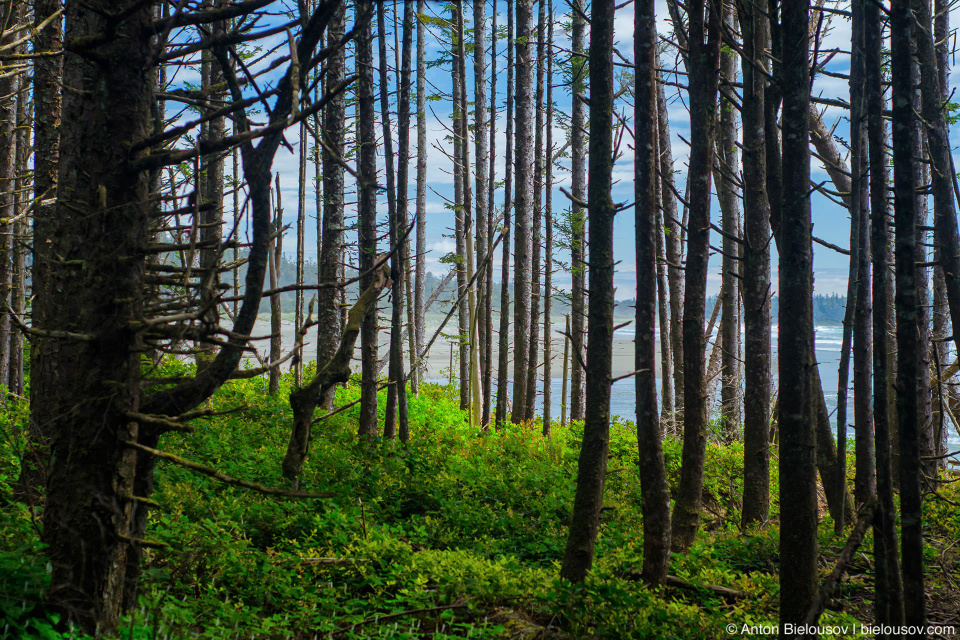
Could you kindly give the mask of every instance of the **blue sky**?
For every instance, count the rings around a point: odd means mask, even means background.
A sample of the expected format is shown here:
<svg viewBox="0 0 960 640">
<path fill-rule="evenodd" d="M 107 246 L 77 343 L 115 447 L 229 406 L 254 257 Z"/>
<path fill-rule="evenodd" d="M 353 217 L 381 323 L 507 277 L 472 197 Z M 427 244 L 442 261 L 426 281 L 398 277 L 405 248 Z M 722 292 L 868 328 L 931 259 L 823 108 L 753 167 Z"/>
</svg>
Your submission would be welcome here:
<svg viewBox="0 0 960 640">
<path fill-rule="evenodd" d="M 444 125 L 449 125 L 451 109 L 447 101 L 428 103 L 428 192 L 426 210 L 428 237 L 428 269 L 440 275 L 447 270 L 438 260 L 454 248 L 452 237 L 453 216 L 443 203 L 443 197 L 452 198 L 453 189 L 450 160 L 436 147 L 449 148 Z M 619 263 L 616 276 L 617 299 L 634 297 L 636 277 L 633 254 L 633 213 L 631 209 L 619 214 L 615 226 L 615 253 Z M 814 234 L 832 243 L 845 247 L 849 244 L 849 217 L 846 210 L 816 193 L 812 198 Z M 689 139 L 689 118 L 684 106 L 686 102 L 685 92 L 669 86 L 667 90 L 674 159 L 679 191 L 683 191 L 688 150 L 681 137 Z M 818 293 L 843 293 L 846 288 L 847 257 L 828 249 L 814 245 L 815 288 Z M 286 223 L 296 222 L 297 182 L 297 155 L 281 148 L 274 163 L 274 172 L 280 172 Z M 505 39 L 498 42 L 498 92 L 499 100 L 497 181 L 504 177 L 504 99 L 506 88 Z M 631 150 L 624 148 L 625 154 L 615 165 L 613 195 L 617 202 L 633 202 L 633 164 Z M 850 26 L 847 19 L 830 15 L 821 51 L 849 50 Z M 617 49 L 626 57 L 632 58 L 633 7 L 629 4 L 618 12 L 616 18 Z M 814 94 L 846 100 L 849 94 L 846 81 L 819 75 L 814 85 Z M 316 226 L 311 183 L 308 187 L 306 256 L 310 259 L 316 256 Z M 848 140 L 848 126 L 843 111 L 828 107 L 823 115 L 828 127 L 836 125 L 836 135 Z M 570 185 L 569 172 L 557 171 L 553 197 L 555 216 L 568 206 L 568 201 L 558 188 Z M 569 39 L 563 28 L 565 3 L 556 0 L 555 38 L 558 49 L 569 49 Z M 449 65 L 428 70 L 428 84 L 441 91 L 450 91 Z M 557 110 L 569 112 L 571 98 L 558 73 L 555 79 L 554 97 Z M 665 0 L 657 0 L 658 31 L 668 36 L 673 28 L 668 20 Z M 708 278 L 708 293 L 716 294 L 719 284 L 719 257 L 713 257 Z M 832 71 L 847 73 L 850 59 L 844 52 L 835 55 L 827 68 Z M 434 60 L 441 56 L 441 47 L 435 35 L 427 35 L 427 60 Z M 823 168 L 814 160 L 811 178 L 817 182 L 829 180 Z M 415 191 L 415 162 L 411 162 L 409 190 L 412 217 Z M 569 288 L 569 275 L 561 270 L 554 278 L 558 287 Z M 554 127 L 554 143 L 561 147 L 567 135 L 558 125 Z M 500 0 L 498 7 L 501 29 L 506 26 L 506 4 Z M 291 231 L 284 243 L 285 251 L 293 253 L 296 240 Z M 388 9 L 388 46 L 393 47 L 392 12 Z M 386 218 L 386 194 L 381 195 L 379 209 L 381 217 Z M 298 143 L 296 130 L 291 130 L 287 137 L 296 150 Z M 415 122 L 411 122 L 411 152 L 415 153 Z M 443 4 L 428 3 L 427 12 L 441 11 Z M 631 108 L 623 101 L 618 107 L 629 119 Z M 468 3 L 465 9 L 468 29 L 472 18 L 472 9 Z M 718 222 L 719 212 L 714 199 L 711 215 Z M 472 64 L 468 64 L 469 85 L 472 97 Z M 850 2 L 840 1 L 835 5 L 848 10 Z M 568 261 L 568 254 L 558 253 L 558 260 Z M 718 245 L 721 239 L 715 234 L 711 244 Z M 561 59 L 567 54 L 557 51 L 555 59 Z M 502 203 L 503 193 L 498 191 L 497 204 Z M 487 2 L 487 16 L 489 21 L 491 4 Z M 664 58 L 665 67 L 673 62 Z M 196 79 L 184 74 L 181 79 Z M 957 74 L 951 73 L 952 84 Z M 568 159 L 560 163 L 568 167 Z"/>
</svg>

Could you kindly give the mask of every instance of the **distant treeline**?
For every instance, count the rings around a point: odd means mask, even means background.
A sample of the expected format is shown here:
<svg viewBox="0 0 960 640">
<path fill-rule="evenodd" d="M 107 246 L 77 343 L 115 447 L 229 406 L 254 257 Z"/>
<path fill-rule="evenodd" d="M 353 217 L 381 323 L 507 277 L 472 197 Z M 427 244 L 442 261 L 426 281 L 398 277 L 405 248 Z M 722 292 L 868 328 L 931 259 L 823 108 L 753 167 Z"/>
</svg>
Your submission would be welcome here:
<svg viewBox="0 0 960 640">
<path fill-rule="evenodd" d="M 847 297 L 835 294 L 818 294 L 813 296 L 813 312 L 815 324 L 842 324 Z M 296 273 L 295 262 L 285 254 L 281 261 L 279 285 L 286 286 L 294 283 Z M 569 291 L 559 290 L 554 293 L 553 313 L 559 317 L 570 312 Z M 634 315 L 635 298 L 616 301 L 615 317 L 629 318 Z M 425 281 L 425 295 L 428 299 L 444 279 L 427 271 Z M 317 283 L 317 267 L 315 262 L 307 261 L 305 265 L 305 283 L 309 285 Z M 281 294 L 283 313 L 294 312 L 295 293 L 291 291 Z M 455 284 L 451 282 L 438 299 L 442 303 L 449 304 L 453 299 Z M 493 307 L 497 312 L 500 307 L 500 281 L 494 282 Z M 779 306 L 779 295 L 772 298 L 772 321 L 777 322 Z M 717 296 L 708 297 L 706 308 L 709 315 L 717 301 Z M 348 298 L 356 296 L 356 285 L 347 285 Z M 261 307 L 261 313 L 269 313 L 269 302 L 265 300 Z M 346 278 L 356 277 L 355 269 L 347 269 Z M 232 282 L 232 275 L 228 273 L 225 277 L 225 282 Z M 431 312 L 439 312 L 440 308 L 434 307 Z M 245 270 L 241 269 L 241 280 Z M 309 301 L 309 292 L 305 298 Z"/>
</svg>

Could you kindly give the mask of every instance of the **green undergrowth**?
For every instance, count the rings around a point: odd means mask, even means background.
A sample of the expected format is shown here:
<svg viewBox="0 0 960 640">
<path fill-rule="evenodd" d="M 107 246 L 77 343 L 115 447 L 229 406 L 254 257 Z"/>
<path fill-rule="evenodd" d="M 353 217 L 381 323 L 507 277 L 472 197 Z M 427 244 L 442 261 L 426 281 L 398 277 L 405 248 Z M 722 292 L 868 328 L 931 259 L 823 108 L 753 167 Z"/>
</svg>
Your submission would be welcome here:
<svg viewBox="0 0 960 640">
<path fill-rule="evenodd" d="M 557 577 L 573 500 L 582 423 L 542 438 L 539 424 L 478 433 L 470 429 L 453 390 L 423 384 L 419 397 L 409 397 L 411 443 L 357 442 L 358 404 L 316 425 L 300 490 L 337 493 L 330 499 L 283 499 L 225 485 L 165 461 L 158 464 L 155 499 L 162 507 L 152 513 L 140 607 L 122 621 L 121 639 L 218 638 L 310 639 L 315 638 L 727 638 L 726 626 L 776 624 L 778 608 L 777 464 L 771 460 L 772 517 L 769 527 L 742 533 L 739 529 L 743 445 L 708 445 L 704 519 L 698 541 L 687 554 L 675 554 L 670 573 L 694 585 L 720 585 L 742 593 L 730 602 L 704 588 L 651 591 L 635 578 L 641 569 L 643 542 L 635 427 L 620 420 L 612 428 L 606 492 L 595 567 L 585 584 L 573 585 Z M 235 477 L 284 488 L 279 468 L 291 425 L 288 376 L 278 396 L 268 397 L 263 379 L 236 381 L 225 386 L 208 405 L 215 411 L 243 407 L 227 415 L 196 420 L 194 434 L 169 434 L 161 442 L 161 449 Z M 57 618 L 41 606 L 48 571 L 38 533 L 38 515 L 22 505 L 8 505 L 0 514 L 0 636 L 30 638 L 83 637 L 55 630 Z M 8 500 L 18 467 L 19 435 L 27 422 L 24 404 L 12 401 L 3 407 L 4 436 L 0 452 L 0 498 Z M 663 447 L 673 490 L 679 479 L 681 442 L 669 439 Z M 826 549 L 841 546 L 828 519 L 820 528 Z M 960 528 L 957 511 L 933 511 L 955 534 Z M 337 405 L 359 398 L 359 388 L 353 384 L 337 392 Z M 824 624 L 853 623 L 850 613 L 827 612 Z"/>
</svg>

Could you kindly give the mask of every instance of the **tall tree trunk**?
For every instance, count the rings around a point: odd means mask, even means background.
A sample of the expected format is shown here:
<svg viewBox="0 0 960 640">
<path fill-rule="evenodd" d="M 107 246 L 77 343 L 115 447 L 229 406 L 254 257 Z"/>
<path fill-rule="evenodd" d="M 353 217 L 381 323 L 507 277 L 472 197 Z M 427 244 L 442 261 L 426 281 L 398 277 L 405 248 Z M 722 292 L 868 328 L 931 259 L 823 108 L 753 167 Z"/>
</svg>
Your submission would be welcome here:
<svg viewBox="0 0 960 640">
<path fill-rule="evenodd" d="M 505 172 L 503 222 L 504 234 L 501 265 L 501 286 L 497 391 L 495 422 L 498 429 L 506 421 L 508 409 L 508 379 L 510 316 L 510 257 L 511 211 L 513 207 L 513 194 L 512 190 L 514 135 L 514 3 L 507 3 L 507 53 L 508 57 L 507 70 Z"/>
<path fill-rule="evenodd" d="M 57 203 L 38 215 L 34 239 L 44 247 L 42 256 L 69 256 L 70 260 L 50 260 L 35 292 L 42 309 L 43 331 L 68 332 L 77 337 L 45 338 L 34 346 L 32 417 L 42 423 L 52 439 L 43 522 L 44 539 L 49 546 L 51 574 L 47 602 L 51 608 L 88 631 L 114 632 L 119 619 L 126 570 L 133 503 L 120 497 L 132 494 L 137 454 L 122 442 L 137 439 L 139 426 L 124 415 L 139 408 L 140 337 L 129 320 L 141 317 L 144 282 L 143 252 L 147 243 L 149 186 L 146 174 L 132 169 L 129 147 L 149 134 L 155 84 L 150 80 L 154 5 L 145 2 L 125 15 L 122 38 L 109 38 L 96 49 L 108 65 L 68 52 L 63 58 L 63 84 L 77 90 L 64 93 Z M 70 5 L 65 16 L 65 29 L 73 38 L 98 37 L 107 29 L 108 16 L 115 6 L 107 0 Z M 37 103 L 39 123 L 49 126 L 52 93 L 46 87 L 43 101 Z M 57 82 L 53 69 L 45 82 Z"/>
<path fill-rule="evenodd" d="M 586 201 L 586 135 L 583 105 L 586 85 L 584 78 L 586 73 L 584 37 L 586 27 L 584 17 L 584 0 L 571 0 L 572 22 L 571 36 L 573 56 L 571 60 L 573 69 L 570 142 L 571 146 L 571 176 L 573 201 L 571 205 L 571 275 L 572 279 L 571 298 L 571 348 L 574 354 L 571 364 L 571 403 L 570 420 L 583 420 L 585 413 L 585 372 L 581 364 L 585 351 L 585 321 L 587 316 L 585 282 L 586 264 L 585 247 L 586 213 L 580 203 Z"/>
<path fill-rule="evenodd" d="M 670 335 L 673 364 L 674 411 L 673 422 L 678 426 L 683 422 L 683 393 L 684 387 L 682 319 L 684 291 L 682 262 L 683 258 L 681 243 L 681 229 L 676 199 L 676 189 L 673 171 L 672 145 L 662 73 L 658 71 L 658 97 L 659 171 L 661 183 L 661 203 L 664 219 L 665 252 L 668 265 L 667 274 L 670 305 Z"/>
<path fill-rule="evenodd" d="M 927 388 L 920 388 L 922 352 L 920 322 L 926 322 L 926 315 L 918 312 L 918 276 L 917 261 L 925 256 L 917 246 L 917 202 L 918 174 L 915 155 L 919 147 L 917 124 L 915 117 L 914 62 L 912 51 L 915 44 L 912 0 L 892 0 L 890 11 L 891 55 L 891 86 L 894 193 L 897 353 L 897 389 L 896 402 L 900 451 L 899 467 L 902 563 L 902 578 L 904 598 L 904 623 L 920 630 L 909 635 L 916 638 L 926 637 L 924 626 L 926 621 L 921 506 L 922 497 L 920 447 L 922 424 L 920 393 L 928 393 Z M 930 25 L 929 2 L 918 0 L 915 5 L 923 16 L 921 4 L 927 7 L 925 29 Z"/>
<path fill-rule="evenodd" d="M 943 243 L 939 240 L 938 227 L 935 223 L 934 228 L 934 261 L 936 265 L 933 271 L 934 300 L 933 305 L 933 335 L 936 340 L 933 344 L 937 358 L 943 367 L 947 361 L 949 348 L 945 340 L 950 334 L 950 314 L 944 273 L 942 253 Z M 935 53 L 939 91 L 941 97 L 949 94 L 949 43 L 950 21 L 949 2 L 945 0 L 935 0 L 935 11 L 933 40 L 935 44 Z M 947 454 L 948 421 L 937 408 L 935 438 L 937 456 Z M 937 397 L 946 390 L 948 381 L 940 381 Z M 938 219 L 938 203 L 943 204 L 934 197 L 934 220 Z M 943 458 L 939 464 L 946 467 L 946 462 Z M 939 380 L 942 372 L 938 370 L 936 374 Z M 931 183 L 935 172 L 931 171 Z"/>
<path fill-rule="evenodd" d="M 457 38 L 458 54 L 456 59 L 459 66 L 459 76 L 461 80 L 459 97 L 461 108 L 461 152 L 463 161 L 462 174 L 464 201 L 463 214 L 464 218 L 463 225 L 465 239 L 464 252 L 466 267 L 466 276 L 470 284 L 467 293 L 468 344 L 469 352 L 468 371 L 470 424 L 476 427 L 480 422 L 480 380 L 479 353 L 477 332 L 478 328 L 478 310 L 475 272 L 472 212 L 472 199 L 471 188 L 467 88 L 465 35 L 462 0 L 457 0 Z"/>
<path fill-rule="evenodd" d="M 744 278 L 742 291 L 744 310 L 744 482 L 742 526 L 765 523 L 769 515 L 769 454 L 771 367 L 771 324 L 769 226 L 770 206 L 766 189 L 766 146 L 764 122 L 764 106 L 766 91 L 766 80 L 761 72 L 769 67 L 764 58 L 764 51 L 769 38 L 769 23 L 759 0 L 751 0 L 742 4 L 740 21 L 743 37 L 743 116 Z"/>
<path fill-rule="evenodd" d="M 888 407 L 888 363 L 887 318 L 891 306 L 888 294 L 887 172 L 882 115 L 884 104 L 881 81 L 882 26 L 879 6 L 867 0 L 864 7 L 865 99 L 868 133 L 872 227 L 873 285 L 874 311 L 873 321 L 874 349 L 874 414 L 877 475 L 876 481 L 879 503 L 875 518 L 874 544 L 876 568 L 876 592 L 875 603 L 876 621 L 881 624 L 898 625 L 903 621 L 903 593 L 900 580 L 899 559 L 896 544 L 896 531 L 891 463 L 890 427 Z"/>
<path fill-rule="evenodd" d="M 459 405 L 461 410 L 468 410 L 470 402 L 470 382 L 469 378 L 470 348 L 468 335 L 470 331 L 469 312 L 469 302 L 466 293 L 469 277 L 467 269 L 466 243 L 468 210 L 469 206 L 465 200 L 465 176 L 464 148 L 467 143 L 463 125 L 467 116 L 461 101 L 461 84 L 466 81 L 461 72 L 459 39 L 461 31 L 455 27 L 459 24 L 462 5 L 451 3 L 450 7 L 451 13 L 451 23 L 454 27 L 451 46 L 451 68 L 453 115 L 452 119 L 453 131 L 455 240 L 457 259 L 457 274 L 459 378 Z"/>
<path fill-rule="evenodd" d="M 720 413 L 725 437 L 731 440 L 739 438 L 741 417 L 740 407 L 741 395 L 741 381 L 739 352 L 740 340 L 740 290 L 738 274 L 740 270 L 740 213 L 736 182 L 740 179 L 740 166 L 737 145 L 737 111 L 727 98 L 721 96 L 719 103 L 720 113 L 717 146 L 717 160 L 719 164 L 719 172 L 715 177 L 724 233 L 722 241 L 723 252 L 721 269 L 724 295 L 721 308 L 721 371 L 720 375 L 721 395 Z M 734 51 L 725 49 L 720 55 L 720 80 L 732 86 L 737 75 L 737 58 Z M 736 29 L 732 5 L 724 3 L 723 22 L 732 30 Z"/>
<path fill-rule="evenodd" d="M 532 0 L 517 0 L 516 65 L 517 82 L 516 91 L 516 202 L 514 292 L 515 296 L 514 319 L 514 348 L 513 403 L 512 422 L 519 423 L 526 419 L 527 402 L 529 367 L 532 265 L 530 232 L 533 219 L 533 168 L 534 128 L 532 84 L 533 84 L 530 41 L 532 37 Z"/>
<path fill-rule="evenodd" d="M 63 56 L 39 56 L 33 61 L 34 147 L 33 195 L 35 200 L 33 230 L 31 281 L 34 294 L 47 290 L 54 255 L 51 251 L 52 243 L 45 242 L 55 231 L 56 220 L 54 203 L 57 195 L 61 119 L 61 73 Z M 17 497 L 30 504 L 37 504 L 40 498 L 37 490 L 44 485 L 52 428 L 63 407 L 57 401 L 41 405 L 38 398 L 57 398 L 59 370 L 54 367 L 40 375 L 38 356 L 43 350 L 42 345 L 30 349 L 30 369 L 33 373 L 30 388 L 31 408 L 27 446 L 21 462 L 21 471 L 17 486 Z M 63 21 L 56 18 L 33 36 L 33 50 L 40 52 L 57 52 L 62 49 Z M 42 23 L 61 8 L 61 0 L 32 0 L 34 23 Z M 48 312 L 45 295 L 35 295 L 31 308 L 32 326 L 39 329 L 46 327 Z"/>
<path fill-rule="evenodd" d="M 21 98 L 17 97 L 18 77 L 17 72 L 5 72 L 0 79 L 0 309 L 0 384 L 9 381 L 9 361 L 11 341 L 11 324 L 10 317 L 6 310 L 11 301 L 12 275 L 12 258 L 15 210 L 16 204 L 16 177 L 15 173 L 17 106 L 19 101 L 27 99 L 27 93 Z M 0 29 L 6 32 L 0 38 L 0 45 L 12 46 L 18 34 L 14 27 L 18 22 L 18 5 L 8 3 L 0 8 Z"/>
<path fill-rule="evenodd" d="M 535 418 L 535 411 L 540 350 L 539 345 L 541 282 L 542 204 L 544 161 L 544 140 L 543 135 L 544 113 L 544 49 L 546 16 L 545 15 L 545 0 L 538 0 L 539 12 L 537 26 L 537 55 L 535 89 L 535 117 L 532 227 L 531 242 L 531 289 L 529 354 L 527 367 L 526 400 L 525 419 L 532 422 Z"/>
<path fill-rule="evenodd" d="M 223 236 L 224 184 L 224 154 L 209 154 L 201 158 L 201 175 L 198 181 L 200 192 L 196 194 L 196 203 L 208 205 L 201 209 L 199 234 L 201 245 L 199 260 L 201 278 L 205 285 L 201 287 L 202 322 L 205 332 L 211 332 L 219 322 L 218 305 L 217 301 L 221 252 L 220 244 Z M 206 114 L 222 107 L 226 97 L 226 92 L 215 88 L 224 84 L 224 75 L 212 51 L 203 51 L 202 56 L 202 83 L 210 92 L 206 108 L 201 110 Z M 225 137 L 225 117 L 216 117 L 201 126 L 201 137 L 211 142 Z M 200 343 L 196 358 L 198 368 L 202 368 L 216 355 L 217 347 L 211 343 Z M 228 26 L 224 20 L 213 22 L 210 28 L 212 37 L 224 37 Z M 226 4 L 221 0 L 204 0 L 204 8 L 209 10 Z"/>
<path fill-rule="evenodd" d="M 546 82 L 545 185 L 544 207 L 545 233 L 544 270 L 544 311 L 543 330 L 544 352 L 543 393 L 543 434 L 549 436 L 551 427 L 552 375 L 552 300 L 553 244 L 553 210 L 552 206 L 553 176 L 553 121 L 554 117 L 553 96 L 553 31 L 554 25 L 553 0 L 540 0 L 547 3 L 547 62 Z"/>
<path fill-rule="evenodd" d="M 31 79 L 27 73 L 20 73 L 19 78 L 16 125 L 16 153 L 14 165 L 16 196 L 15 213 L 18 219 L 13 228 L 11 309 L 18 317 L 22 317 L 26 306 L 26 239 L 28 235 L 31 198 L 29 191 L 30 180 L 29 171 L 29 160 L 31 153 L 31 103 L 28 97 Z M 11 393 L 23 396 L 24 390 L 24 333 L 15 326 L 11 330 L 11 338 L 8 388 Z M 19 53 L 24 54 L 28 53 L 28 45 L 25 43 L 19 47 Z M 27 4 L 20 6 L 24 18 L 27 13 Z M 21 17 L 21 23 L 26 22 Z"/>
<path fill-rule="evenodd" d="M 659 208 L 657 218 L 656 237 L 657 305 L 657 317 L 660 336 L 659 342 L 660 352 L 661 407 L 660 424 L 661 432 L 673 432 L 676 427 L 673 423 L 674 407 L 673 366 L 673 356 L 671 346 L 671 333 L 669 307 L 669 289 L 665 251 L 665 238 L 662 208 Z M 658 175 L 657 188 L 658 203 L 662 201 L 663 195 Z M 657 156 L 659 161 L 659 151 Z"/>
<path fill-rule="evenodd" d="M 634 58 L 637 66 L 635 94 L 635 227 L 637 278 L 635 376 L 637 407 L 637 428 L 642 501 L 644 550 L 643 573 L 646 581 L 655 586 L 662 584 L 666 579 L 670 561 L 670 495 L 662 449 L 660 421 L 657 406 L 656 359 L 657 292 L 659 281 L 657 267 L 658 207 L 657 199 L 658 135 L 656 29 L 655 0 L 635 0 Z"/>
<path fill-rule="evenodd" d="M 496 129 L 497 99 L 497 50 L 498 30 L 497 21 L 498 13 L 496 1 L 493 0 L 492 5 L 490 46 L 491 50 L 490 75 L 490 97 L 489 154 L 489 170 L 487 183 L 488 189 L 487 205 L 488 209 L 487 250 L 488 256 L 493 250 L 493 235 L 497 224 L 495 218 Z M 494 339 L 493 326 L 493 276 L 494 270 L 492 258 L 485 271 L 486 287 L 483 303 L 484 311 L 483 320 L 487 337 L 484 361 L 485 365 L 482 372 L 482 391 L 483 403 L 481 423 L 488 427 L 492 417 L 493 344 Z M 504 248 L 509 252 L 509 243 L 505 237 Z"/>
<path fill-rule="evenodd" d="M 484 0 L 473 0 L 473 21 L 474 43 L 473 53 L 474 91 L 475 190 L 476 248 L 476 264 L 481 266 L 485 262 L 490 242 L 488 235 L 492 203 L 489 198 L 488 171 L 489 167 L 488 148 L 486 81 L 485 63 L 486 53 L 486 21 Z M 473 400 L 478 404 L 480 413 L 479 418 L 480 425 L 486 426 L 489 418 L 489 396 L 485 391 L 489 335 L 487 321 L 486 301 L 488 289 L 488 269 L 478 280 L 476 323 L 477 344 L 480 378 L 478 387 L 480 396 Z"/>
<path fill-rule="evenodd" d="M 282 261 L 283 219 L 282 194 L 279 181 L 279 172 L 276 176 L 276 182 L 274 192 L 276 200 L 272 225 L 273 242 L 269 260 L 269 276 L 271 289 L 277 289 L 280 281 L 280 273 Z M 281 295 L 273 292 L 270 296 L 270 310 L 271 330 L 269 363 L 277 363 L 282 356 L 282 308 Z M 281 373 L 279 366 L 275 366 L 270 369 L 268 384 L 268 394 L 273 395 L 279 392 Z"/>
<path fill-rule="evenodd" d="M 681 474 L 673 515 L 672 543 L 675 550 L 684 551 L 693 543 L 699 524 L 700 516 L 708 416 L 705 392 L 705 352 L 704 319 L 710 224 L 711 172 L 713 166 L 721 15 L 702 0 L 688 3 L 689 23 L 689 84 L 692 144 L 689 166 L 689 206 L 690 212 L 683 323 L 684 395 L 684 429 Z"/>
<path fill-rule="evenodd" d="M 415 325 L 411 293 L 409 224 L 408 217 L 409 147 L 410 120 L 411 66 L 414 13 L 414 5 L 412 0 L 405 0 L 402 31 L 401 58 L 399 77 L 398 108 L 398 163 L 397 184 L 399 188 L 397 196 L 397 220 L 396 231 L 404 235 L 400 251 L 399 272 L 393 277 L 404 280 L 408 318 L 409 349 L 411 356 L 417 355 Z M 409 440 L 409 421 L 406 391 L 406 375 L 403 369 L 402 347 L 398 351 L 397 371 L 390 375 L 397 381 L 398 391 L 398 434 L 401 441 L 405 443 Z M 415 369 L 411 369 L 410 374 L 415 377 Z"/>
<path fill-rule="evenodd" d="M 344 170 L 340 161 L 344 154 L 345 140 L 346 98 L 342 93 L 332 99 L 325 107 L 323 113 L 323 129 L 317 132 L 325 138 L 322 150 L 323 174 L 322 227 L 320 235 L 321 244 L 318 259 L 318 282 L 331 283 L 338 279 L 343 248 L 344 206 Z M 318 353 L 317 362 L 326 362 L 333 358 L 340 343 L 340 306 L 339 293 L 336 288 L 326 287 L 317 290 Z M 344 79 L 346 71 L 346 53 L 343 47 L 337 47 L 345 32 L 345 7 L 341 5 L 336 8 L 327 30 L 327 46 L 335 49 L 326 64 L 325 79 L 325 88 L 328 92 Z M 321 406 L 329 411 L 333 409 L 335 387 L 331 387 L 320 401 Z"/>
<path fill-rule="evenodd" d="M 382 126 L 388 205 L 388 222 L 391 254 L 390 258 L 392 286 L 392 298 L 389 352 L 389 379 L 393 384 L 388 387 L 383 436 L 387 441 L 396 438 L 398 397 L 403 392 L 405 401 L 405 384 L 402 359 L 403 323 L 403 306 L 402 255 L 398 247 L 399 237 L 403 231 L 397 208 L 397 177 L 394 171 L 394 155 L 389 104 L 389 82 L 384 3 L 377 3 L 378 28 L 381 122 Z M 405 189 L 405 183 L 398 183 Z"/>
<path fill-rule="evenodd" d="M 426 234 L 426 210 L 427 154 L 426 123 L 426 85 L 425 76 L 426 70 L 425 49 L 426 29 L 420 17 L 425 12 L 425 0 L 417 0 L 417 54 L 416 100 L 417 140 L 416 210 L 416 258 L 415 289 L 414 293 L 416 349 L 411 355 L 412 390 L 418 394 L 421 375 L 425 369 L 423 365 L 414 365 L 420 358 L 425 346 L 425 288 L 427 243 Z"/>
<path fill-rule="evenodd" d="M 857 506 L 864 504 L 876 493 L 872 397 L 873 349 L 871 330 L 872 300 L 870 284 L 870 218 L 867 170 L 868 151 L 865 133 L 864 88 L 864 0 L 854 0 L 852 4 L 852 48 L 850 90 L 851 102 L 851 215 L 857 217 L 856 302 L 853 330 L 855 466 L 854 496 Z"/>
<path fill-rule="evenodd" d="M 577 485 L 570 528 L 560 572 L 561 578 L 581 583 L 592 566 L 603 495 L 608 457 L 614 300 L 613 223 L 617 209 L 611 197 L 612 159 L 612 121 L 614 104 L 613 73 L 614 0 L 594 0 L 592 4 L 589 67 L 591 94 L 589 156 L 590 170 L 588 192 L 590 235 L 589 264 L 589 284 L 591 295 L 587 360 L 587 409 L 578 466 Z"/>
<path fill-rule="evenodd" d="M 790 391 L 779 395 L 781 529 L 780 542 L 781 638 L 794 637 L 783 629 L 786 623 L 802 623 L 817 596 L 817 448 L 812 384 L 815 361 L 812 304 L 813 281 L 809 173 L 809 103 L 810 99 L 809 40 L 809 0 L 800 0 L 782 4 L 783 147 L 782 152 L 783 186 L 781 206 L 780 284 L 779 339 L 778 359 L 780 388 Z"/>
<path fill-rule="evenodd" d="M 358 0 L 356 4 L 357 19 L 362 25 L 356 37 L 356 61 L 359 84 L 357 108 L 358 163 L 359 270 L 363 277 L 360 282 L 360 290 L 366 290 L 372 284 L 374 275 L 370 272 L 376 260 L 377 248 L 376 194 L 377 188 L 376 136 L 375 127 L 375 102 L 372 47 L 373 35 L 370 21 L 361 17 L 372 14 L 373 6 L 372 0 Z M 378 324 L 377 303 L 367 309 L 361 328 L 361 397 L 359 423 L 359 434 L 361 438 L 373 439 L 377 432 L 377 388 Z"/>
</svg>

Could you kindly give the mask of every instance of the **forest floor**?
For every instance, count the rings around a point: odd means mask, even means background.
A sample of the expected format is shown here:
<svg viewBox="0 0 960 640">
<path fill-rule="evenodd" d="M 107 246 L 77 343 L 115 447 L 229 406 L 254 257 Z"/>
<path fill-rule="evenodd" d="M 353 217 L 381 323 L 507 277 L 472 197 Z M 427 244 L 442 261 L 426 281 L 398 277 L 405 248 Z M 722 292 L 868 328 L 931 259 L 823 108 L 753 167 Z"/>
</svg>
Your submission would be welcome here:
<svg viewBox="0 0 960 640">
<path fill-rule="evenodd" d="M 357 443 L 357 406 L 317 424 L 301 490 L 338 492 L 328 500 L 286 500 L 228 486 L 162 461 L 158 466 L 156 501 L 148 536 L 157 545 L 147 551 L 140 608 L 123 619 L 123 639 L 243 638 L 304 640 L 330 638 L 641 638 L 674 639 L 764 637 L 763 627 L 776 625 L 778 613 L 778 469 L 774 454 L 771 471 L 771 521 L 762 529 L 739 531 L 743 446 L 709 443 L 704 489 L 706 510 L 697 541 L 686 554 L 674 554 L 670 573 L 687 584 L 653 592 L 636 579 L 642 564 L 642 526 L 635 429 L 628 421 L 613 424 L 605 501 L 594 569 L 583 585 L 572 585 L 557 578 L 573 499 L 582 425 L 575 424 L 544 439 L 537 424 L 478 434 L 469 429 L 453 390 L 427 384 L 410 403 L 411 441 L 406 448 L 391 442 Z M 212 409 L 246 406 L 241 412 L 196 421 L 196 434 L 165 436 L 160 448 L 234 476 L 273 486 L 284 486 L 279 470 L 291 424 L 288 375 L 278 396 L 267 397 L 263 380 L 231 382 L 212 399 Z M 53 630 L 56 617 L 41 606 L 48 570 L 38 534 L 38 514 L 24 505 L 0 508 L 0 638 L 81 638 Z M 960 508 L 960 482 L 941 487 L 942 500 L 929 495 L 924 507 L 930 621 L 960 628 Z M 832 637 L 864 637 L 861 625 L 872 623 L 872 539 L 869 533 L 834 603 L 819 624 L 849 631 Z M 25 404 L 12 399 L 0 409 L 0 504 L 9 500 L 28 411 Z M 820 524 L 821 576 L 827 577 L 846 539 L 833 534 L 833 523 L 824 512 Z M 673 489 L 679 477 L 681 442 L 668 438 L 664 452 Z M 338 403 L 358 398 L 357 386 L 338 391 Z"/>
</svg>

